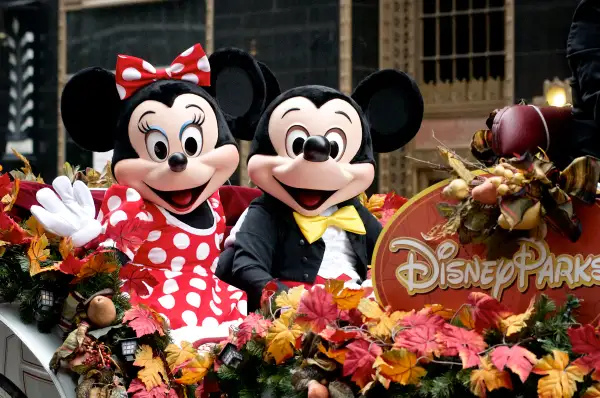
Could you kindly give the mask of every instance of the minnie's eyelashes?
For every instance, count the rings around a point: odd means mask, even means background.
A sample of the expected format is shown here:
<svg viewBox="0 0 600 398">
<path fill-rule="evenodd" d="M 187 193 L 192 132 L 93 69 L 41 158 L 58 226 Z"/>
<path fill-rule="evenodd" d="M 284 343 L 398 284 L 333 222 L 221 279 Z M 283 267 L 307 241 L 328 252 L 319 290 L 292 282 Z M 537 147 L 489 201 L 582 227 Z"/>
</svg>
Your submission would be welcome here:
<svg viewBox="0 0 600 398">
<path fill-rule="evenodd" d="M 200 126 L 202 125 L 205 119 L 205 116 L 203 112 L 197 113 L 199 114 L 194 113 L 194 118 L 192 121 L 192 123 Z"/>
<path fill-rule="evenodd" d="M 138 125 L 138 129 L 141 133 L 146 134 L 153 130 L 149 125 L 147 121 L 145 121 L 146 123 L 146 125 L 144 125 L 144 121 L 140 121 L 140 122 Z"/>
</svg>

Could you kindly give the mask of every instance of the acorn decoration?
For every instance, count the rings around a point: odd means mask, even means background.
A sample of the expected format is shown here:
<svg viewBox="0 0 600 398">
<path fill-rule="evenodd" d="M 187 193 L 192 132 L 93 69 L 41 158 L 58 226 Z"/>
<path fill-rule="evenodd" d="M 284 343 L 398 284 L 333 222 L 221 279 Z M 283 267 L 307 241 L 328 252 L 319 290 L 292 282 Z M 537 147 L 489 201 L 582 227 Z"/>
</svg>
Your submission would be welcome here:
<svg viewBox="0 0 600 398">
<path fill-rule="evenodd" d="M 116 319 L 117 315 L 115 306 L 111 298 L 100 294 L 105 292 L 100 292 L 88 300 L 86 313 L 89 320 L 93 325 L 99 328 L 104 328 L 110 326 Z"/>
</svg>

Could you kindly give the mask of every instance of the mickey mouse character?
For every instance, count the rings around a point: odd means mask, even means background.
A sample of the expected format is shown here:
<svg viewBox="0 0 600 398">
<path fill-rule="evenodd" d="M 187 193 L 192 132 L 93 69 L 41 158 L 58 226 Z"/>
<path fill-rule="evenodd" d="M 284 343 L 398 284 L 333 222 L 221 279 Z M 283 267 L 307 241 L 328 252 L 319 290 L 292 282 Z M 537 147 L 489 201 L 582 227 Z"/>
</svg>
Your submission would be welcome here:
<svg viewBox="0 0 600 398">
<path fill-rule="evenodd" d="M 273 96 L 265 80 L 272 81 L 269 69 L 241 50 L 229 49 L 216 52 L 209 59 L 200 45 L 196 44 L 180 54 L 168 68 L 161 70 L 138 58 L 119 54 L 115 74 L 100 68 L 89 68 L 77 73 L 67 84 L 61 98 L 62 120 L 73 140 L 84 149 L 101 152 L 114 149 L 112 168 L 118 184 L 109 188 L 96 219 L 91 193 L 83 183 L 78 181 L 72 186 L 66 177 L 58 177 L 52 184 L 60 199 L 49 189 L 40 190 L 37 195 L 40 206 L 32 206 L 32 212 L 46 229 L 60 236 L 71 237 L 75 245 L 79 247 L 97 242 L 104 246 L 113 246 L 124 253 L 133 263 L 150 271 L 159 283 L 146 295 L 131 294 L 131 302 L 146 304 L 168 318 L 176 340 L 227 336 L 229 324 L 240 319 L 246 312 L 246 300 L 243 292 L 218 280 L 214 272 L 225 228 L 225 221 L 218 190 L 234 172 L 239 162 L 239 154 L 233 134 L 254 129 L 259 119 L 253 114 L 261 112 Z M 107 239 L 108 231 L 138 218 L 147 223 L 149 234 L 142 243 L 133 248 Z"/>
<path fill-rule="evenodd" d="M 231 246 L 221 254 L 217 275 L 247 292 L 251 309 L 257 307 L 262 290 L 268 282 L 277 279 L 279 288 L 284 289 L 299 283 L 308 284 L 323 283 L 324 279 L 339 279 L 359 284 L 365 281 L 374 247 L 383 226 L 355 197 L 372 185 L 375 173 L 374 152 L 388 152 L 401 148 L 415 136 L 421 125 L 424 108 L 422 96 L 415 82 L 405 73 L 394 70 L 382 70 L 369 76 L 361 82 L 350 97 L 328 87 L 314 85 L 295 88 L 283 93 L 270 104 L 257 126 L 248 160 L 249 177 L 265 193 L 253 202 L 234 228 L 227 243 Z"/>
</svg>

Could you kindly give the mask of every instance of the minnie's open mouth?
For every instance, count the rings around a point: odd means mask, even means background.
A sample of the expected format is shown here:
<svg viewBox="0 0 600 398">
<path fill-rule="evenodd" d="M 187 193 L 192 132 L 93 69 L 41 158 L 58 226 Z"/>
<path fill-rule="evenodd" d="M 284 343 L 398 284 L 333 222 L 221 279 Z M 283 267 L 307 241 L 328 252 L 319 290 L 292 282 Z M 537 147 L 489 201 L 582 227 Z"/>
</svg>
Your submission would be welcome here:
<svg viewBox="0 0 600 398">
<path fill-rule="evenodd" d="M 281 185 L 296 202 L 306 210 L 314 210 L 318 208 L 337 191 L 331 191 L 317 190 L 298 188 L 288 186 L 277 180 Z"/>
<path fill-rule="evenodd" d="M 146 184 L 150 189 L 171 206 L 179 211 L 184 211 L 188 209 L 195 203 L 202 193 L 206 187 L 208 182 L 201 186 L 193 188 L 183 190 L 175 191 L 161 191 L 151 187 L 147 184 Z"/>
</svg>

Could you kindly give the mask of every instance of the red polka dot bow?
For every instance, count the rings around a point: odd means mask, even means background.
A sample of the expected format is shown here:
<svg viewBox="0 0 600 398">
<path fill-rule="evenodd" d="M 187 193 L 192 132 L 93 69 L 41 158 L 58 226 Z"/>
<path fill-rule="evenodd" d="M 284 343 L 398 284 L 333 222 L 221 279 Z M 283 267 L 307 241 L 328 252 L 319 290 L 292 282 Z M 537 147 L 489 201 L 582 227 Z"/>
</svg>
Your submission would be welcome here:
<svg viewBox="0 0 600 398">
<path fill-rule="evenodd" d="M 177 57 L 167 69 L 157 69 L 149 63 L 139 58 L 123 55 L 118 56 L 116 68 L 116 85 L 119 95 L 122 100 L 126 99 L 133 95 L 136 91 L 149 84 L 157 80 L 169 80 L 167 79 L 188 81 L 201 86 L 210 86 L 210 66 L 208 58 L 200 44 L 195 44 Z"/>
</svg>

